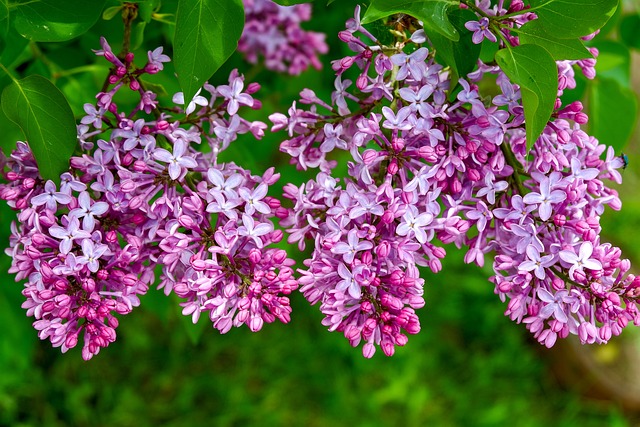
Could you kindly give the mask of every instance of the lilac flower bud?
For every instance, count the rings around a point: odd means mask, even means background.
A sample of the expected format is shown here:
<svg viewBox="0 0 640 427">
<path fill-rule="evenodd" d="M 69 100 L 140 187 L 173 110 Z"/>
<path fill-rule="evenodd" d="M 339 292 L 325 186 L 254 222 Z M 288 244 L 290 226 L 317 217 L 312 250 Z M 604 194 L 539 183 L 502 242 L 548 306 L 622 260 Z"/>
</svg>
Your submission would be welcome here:
<svg viewBox="0 0 640 427">
<path fill-rule="evenodd" d="M 134 224 L 138 225 L 143 224 L 146 220 L 145 216 L 141 213 L 138 212 L 132 216 L 130 221 Z M 133 200 L 139 200 L 141 204 L 142 202 L 143 201 L 139 198 L 137 197 L 133 199 L 132 200 L 129 206 L 136 210 L 136 205 Z"/>
<path fill-rule="evenodd" d="M 71 334 L 67 336 L 65 340 L 65 346 L 70 349 L 75 347 L 77 344 L 78 340 L 78 336 L 75 334 Z"/>
<path fill-rule="evenodd" d="M 284 235 L 282 231 L 283 230 L 274 230 L 273 232 L 269 234 L 270 240 L 271 242 L 276 243 L 280 242 L 283 239 Z"/>
<path fill-rule="evenodd" d="M 362 74 L 357 77 L 356 82 L 356 87 L 360 90 L 364 90 L 368 87 L 369 81 L 369 80 L 366 74 Z"/>
<path fill-rule="evenodd" d="M 373 261 L 373 259 L 370 251 L 364 251 L 361 256 L 361 262 L 366 265 L 371 265 Z"/>
<path fill-rule="evenodd" d="M 36 182 L 35 179 L 31 178 L 26 178 L 23 180 L 22 187 L 25 189 L 31 189 L 35 186 Z"/>
<path fill-rule="evenodd" d="M 412 322 L 410 322 L 406 325 L 405 329 L 407 332 L 408 333 L 414 335 L 420 332 L 420 324 L 416 321 Z"/>
<path fill-rule="evenodd" d="M 387 171 L 390 175 L 395 175 L 398 173 L 399 169 L 399 167 L 396 160 L 394 159 L 392 159 L 388 166 Z"/>
<path fill-rule="evenodd" d="M 403 150 L 405 146 L 405 142 L 404 139 L 400 138 L 394 138 L 392 142 L 392 147 L 395 152 L 399 152 Z"/>
<path fill-rule="evenodd" d="M 389 256 L 391 250 L 391 246 L 389 242 L 385 240 L 383 240 L 374 248 L 374 252 L 378 258 L 384 259 L 385 258 Z"/>
<path fill-rule="evenodd" d="M 389 294 L 385 294 L 381 297 L 380 301 L 382 305 L 389 308 L 389 309 L 396 310 L 400 310 L 404 306 L 402 302 L 398 299 L 394 297 Z"/>
<path fill-rule="evenodd" d="M 281 204 L 279 200 L 275 198 L 266 196 L 264 199 L 265 203 L 267 204 L 272 211 L 277 209 L 281 207 Z"/>
<path fill-rule="evenodd" d="M 122 161 L 122 165 L 127 166 L 131 165 L 132 162 L 133 164 L 134 159 L 133 155 L 129 152 L 127 152 L 122 158 L 121 163 Z"/>
<path fill-rule="evenodd" d="M 600 339 L 604 341 L 604 342 L 608 342 L 611 339 L 612 335 L 611 327 L 607 324 L 604 324 L 600 329 L 599 333 Z"/>
<path fill-rule="evenodd" d="M 94 280 L 90 278 L 85 280 L 84 280 L 82 284 L 82 288 L 87 292 L 91 293 L 95 291 L 96 287 L 96 284 Z"/>
<path fill-rule="evenodd" d="M 509 281 L 503 281 L 497 285 L 498 290 L 503 293 L 507 293 L 511 291 L 513 287 L 513 283 Z"/>
<path fill-rule="evenodd" d="M 577 113 L 574 117 L 574 121 L 579 124 L 586 124 L 588 121 L 588 116 L 585 114 L 581 112 L 579 113 Z"/>
<path fill-rule="evenodd" d="M 139 82 L 137 80 L 133 79 L 134 80 L 131 80 L 129 84 L 129 88 L 134 91 L 136 91 L 140 90 L 141 87 Z"/>
<path fill-rule="evenodd" d="M 262 258 L 260 249 L 254 248 L 249 251 L 249 260 L 254 264 L 258 264 L 261 260 Z"/>
<path fill-rule="evenodd" d="M 338 37 L 342 42 L 347 43 L 354 41 L 354 37 L 350 31 L 341 31 L 338 33 Z"/>
<path fill-rule="evenodd" d="M 376 351 L 375 347 L 372 343 L 368 342 L 363 347 L 363 356 L 368 359 L 372 358 Z"/>
</svg>

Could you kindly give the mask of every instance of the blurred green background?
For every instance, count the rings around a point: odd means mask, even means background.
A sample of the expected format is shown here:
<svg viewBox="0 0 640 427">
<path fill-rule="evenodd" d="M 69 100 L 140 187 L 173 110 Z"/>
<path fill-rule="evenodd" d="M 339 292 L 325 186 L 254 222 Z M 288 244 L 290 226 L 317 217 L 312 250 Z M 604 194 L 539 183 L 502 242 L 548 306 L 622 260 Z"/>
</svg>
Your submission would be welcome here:
<svg viewBox="0 0 640 427">
<path fill-rule="evenodd" d="M 64 355 L 39 338 L 22 308 L 21 288 L 7 272 L 11 260 L 3 254 L 0 260 L 0 426 L 423 426 L 632 426 L 640 422 L 631 398 L 624 399 L 625 391 L 633 395 L 636 373 L 632 363 L 640 358 L 640 334 L 630 329 L 606 347 L 576 349 L 566 344 L 548 351 L 531 339 L 526 329 L 503 316 L 505 306 L 493 293 L 493 286 L 486 280 L 492 271 L 462 264 L 463 254 L 450 247 L 444 270 L 438 276 L 424 271 L 426 307 L 419 311 L 423 329 L 390 359 L 379 352 L 368 361 L 338 333 L 329 333 L 320 323 L 322 315 L 299 295 L 292 296 L 293 318 L 289 325 L 271 324 L 255 335 L 242 327 L 222 336 L 203 319 L 197 326 L 179 314 L 178 301 L 152 290 L 142 300 L 142 306 L 121 320 L 117 341 L 88 363 L 83 361 L 78 348 Z M 64 91 L 78 115 L 84 102 L 91 102 L 107 71 L 104 62 L 96 64 L 90 48 L 97 49 L 99 35 L 107 35 L 116 52 L 122 39 L 122 24 L 117 19 L 99 22 L 87 35 L 70 42 L 17 47 L 16 58 L 0 57 L 25 74 L 36 72 L 51 78 Z M 250 113 L 250 118 L 266 121 L 269 112 L 286 110 L 302 88 L 311 86 L 321 98 L 329 100 L 334 79 L 328 63 L 347 54 L 335 36 L 352 13 L 338 2 L 327 8 L 318 4 L 306 28 L 326 32 L 331 47 L 322 72 L 312 70 L 295 79 L 248 66 L 237 53 L 211 81 L 222 85 L 231 69 L 236 68 L 264 86 L 255 96 L 263 101 L 264 109 Z M 623 211 L 606 213 L 603 222 L 604 234 L 619 246 L 635 264 L 640 263 L 640 248 L 634 238 L 640 226 L 640 152 L 637 138 L 625 148 L 631 164 L 624 172 L 625 183 L 621 188 Z M 634 24 L 637 14 L 618 13 L 600 43 L 615 44 L 601 68 L 630 88 L 633 80 L 628 70 L 637 69 L 636 41 L 619 29 Z M 277 151 L 280 133 L 256 142 L 247 138 L 237 141 L 224 156 L 258 172 L 274 164 L 281 165 L 282 181 L 299 184 L 306 178 L 290 167 Z M 171 26 L 149 25 L 137 54 L 139 64 L 144 61 L 145 51 L 171 40 Z M 0 245 L 8 245 L 8 225 L 15 215 L 3 204 L 0 210 Z M 149 80 L 164 86 L 170 94 L 178 90 L 170 66 L 164 73 Z M 0 114 L 5 148 L 21 136 Z M 577 92 L 589 96 L 590 85 L 580 80 Z M 162 12 L 172 12 L 170 2 Z M 602 375 L 613 382 L 603 384 Z"/>
</svg>

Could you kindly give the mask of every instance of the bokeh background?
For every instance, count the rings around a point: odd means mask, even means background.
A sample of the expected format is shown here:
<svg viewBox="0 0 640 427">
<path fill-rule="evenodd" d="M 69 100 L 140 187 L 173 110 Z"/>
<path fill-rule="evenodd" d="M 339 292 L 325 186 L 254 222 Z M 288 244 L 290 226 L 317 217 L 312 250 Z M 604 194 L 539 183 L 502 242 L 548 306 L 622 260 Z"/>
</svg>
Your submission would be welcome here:
<svg viewBox="0 0 640 427">
<path fill-rule="evenodd" d="M 177 299 L 152 290 L 142 298 L 142 305 L 120 321 L 117 341 L 86 363 L 76 348 L 65 355 L 40 340 L 21 306 L 21 288 L 7 272 L 11 260 L 5 255 L 0 256 L 0 426 L 490 426 L 640 426 L 640 332 L 631 327 L 607 346 L 587 348 L 568 340 L 549 351 L 532 340 L 525 328 L 502 316 L 506 307 L 493 293 L 493 286 L 486 280 L 492 270 L 463 264 L 463 253 L 451 247 L 441 274 L 424 271 L 426 304 L 419 312 L 423 330 L 390 359 L 379 352 L 369 361 L 340 334 L 327 332 L 316 307 L 309 307 L 300 294 L 292 296 L 293 318 L 289 325 L 271 324 L 255 335 L 243 327 L 220 336 L 205 319 L 193 326 L 189 317 L 181 316 Z M 0 61 L 25 74 L 37 73 L 49 77 L 63 90 L 77 115 L 82 115 L 82 105 L 93 100 L 107 73 L 106 64 L 92 56 L 103 34 L 118 52 L 122 38 L 122 23 L 117 19 L 99 22 L 85 35 L 71 42 L 16 46 L 17 55 L 0 57 Z M 330 8 L 319 2 L 305 28 L 326 33 L 331 52 L 324 57 L 324 71 L 311 70 L 298 77 L 277 75 L 248 64 L 237 53 L 210 81 L 221 85 L 232 68 L 239 68 L 250 81 L 259 81 L 264 87 L 255 95 L 265 106 L 248 117 L 265 121 L 269 112 L 286 110 L 304 87 L 312 87 L 321 98 L 328 100 L 334 81 L 329 62 L 348 53 L 336 38 L 352 8 L 336 1 Z M 640 146 L 637 133 L 623 149 L 630 159 L 621 188 L 623 211 L 606 213 L 603 220 L 604 235 L 620 247 L 635 265 L 640 265 L 640 245 L 636 242 L 640 225 Z M 640 17 L 629 7 L 617 14 L 596 42 L 605 54 L 599 70 L 631 88 L 640 66 L 636 56 L 640 41 Z M 275 164 L 282 172 L 281 184 L 303 182 L 306 176 L 292 169 L 276 150 L 282 135 L 267 135 L 262 142 L 241 138 L 224 156 L 258 173 Z M 148 25 L 136 51 L 140 62 L 144 61 L 146 50 L 164 44 L 170 52 L 171 25 Z M 0 113 L 1 138 L 4 150 L 21 137 L 19 131 Z M 0 246 L 8 246 L 9 225 L 15 215 L 3 204 L 0 209 Z M 171 94 L 179 90 L 170 66 L 153 80 Z M 589 95 L 590 85 L 581 80 L 574 96 Z M 172 14 L 171 1 L 161 11 Z M 609 134 L 620 129 L 613 122 Z"/>
</svg>

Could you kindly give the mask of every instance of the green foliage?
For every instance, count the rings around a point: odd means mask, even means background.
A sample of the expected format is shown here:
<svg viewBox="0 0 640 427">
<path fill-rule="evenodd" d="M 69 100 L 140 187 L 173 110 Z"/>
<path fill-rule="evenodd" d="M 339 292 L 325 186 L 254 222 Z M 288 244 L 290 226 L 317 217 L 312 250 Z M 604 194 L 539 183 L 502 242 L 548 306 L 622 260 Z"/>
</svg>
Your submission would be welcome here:
<svg viewBox="0 0 640 427">
<path fill-rule="evenodd" d="M 454 11 L 449 15 L 454 26 L 460 34 L 460 38 L 457 42 L 452 40 L 435 32 L 430 33 L 429 37 L 436 51 L 436 58 L 446 65 L 449 65 L 456 76 L 465 76 L 472 71 L 475 67 L 480 54 L 481 46 L 472 42 L 472 33 L 465 30 L 464 23 L 470 20 L 474 20 L 475 16 L 470 10 L 459 9 Z"/>
<path fill-rule="evenodd" d="M 590 87 L 589 99 L 590 103 L 590 115 L 589 130 L 602 144 L 611 145 L 617 152 L 621 152 L 632 134 L 637 121 L 638 105 L 635 94 L 630 88 L 621 86 L 616 80 L 605 78 L 597 78 Z"/>
<path fill-rule="evenodd" d="M 174 49 L 174 59 L 177 76 L 184 93 L 185 102 L 188 103 L 203 85 L 228 58 L 237 49 L 237 43 L 241 35 L 244 21 L 244 10 L 241 0 L 179 0 L 178 5 L 175 36 L 173 41 Z"/>
<path fill-rule="evenodd" d="M 620 26 L 620 33 L 622 41 L 626 44 L 629 48 L 640 49 L 640 15 L 636 13 L 623 17 Z"/>
<path fill-rule="evenodd" d="M 589 132 L 602 143 L 613 146 L 619 152 L 624 149 L 632 134 L 637 122 L 638 110 L 637 96 L 631 87 L 631 57 L 629 49 L 626 45 L 614 40 L 597 40 L 591 44 L 599 50 L 598 61 L 596 65 L 596 77 L 583 83 L 585 87 L 586 102 L 588 106 L 589 122 Z"/>
<path fill-rule="evenodd" d="M 75 1 L 45 0 L 30 0 L 32 1 L 10 4 L 14 7 L 11 13 L 15 13 L 15 28 L 23 36 L 31 40 L 48 42 L 69 40 L 82 34 L 95 24 L 100 15 L 107 0 Z"/>
<path fill-rule="evenodd" d="M 362 20 L 363 24 L 387 17 L 393 14 L 402 13 L 410 15 L 422 21 L 427 29 L 438 33 L 450 39 L 455 41 L 459 40 L 460 35 L 450 20 L 448 13 L 451 8 L 459 5 L 459 2 L 454 0 L 424 0 L 420 1 L 410 0 L 371 0 L 370 4 Z"/>
<path fill-rule="evenodd" d="M 2 92 L 2 107 L 5 114 L 8 118 L 20 126 L 28 141 L 38 165 L 40 173 L 43 178 L 59 182 L 59 177 L 68 167 L 69 159 L 77 144 L 75 120 L 71 109 L 64 95 L 49 81 L 43 77 L 36 75 L 32 75 L 20 80 L 16 80 Z"/>
<path fill-rule="evenodd" d="M 513 48 L 501 49 L 496 55 L 497 63 L 512 82 L 520 85 L 521 94 L 525 113 L 526 127 L 526 139 L 527 151 L 529 151 L 546 126 L 553 110 L 557 92 L 557 70 L 556 63 L 546 50 L 536 45 L 522 45 Z"/>
<path fill-rule="evenodd" d="M 553 36 L 546 32 L 539 20 L 535 20 L 529 22 L 517 30 L 521 44 L 534 44 L 543 47 L 551 56 L 555 60 L 579 60 L 593 57 L 587 49 L 582 41 L 578 39 L 564 39 Z"/>
<path fill-rule="evenodd" d="M 542 25 L 547 33 L 558 38 L 574 38 L 589 35 L 602 27 L 614 13 L 618 5 L 618 0 L 531 0 L 532 9 L 538 16 Z"/>
</svg>

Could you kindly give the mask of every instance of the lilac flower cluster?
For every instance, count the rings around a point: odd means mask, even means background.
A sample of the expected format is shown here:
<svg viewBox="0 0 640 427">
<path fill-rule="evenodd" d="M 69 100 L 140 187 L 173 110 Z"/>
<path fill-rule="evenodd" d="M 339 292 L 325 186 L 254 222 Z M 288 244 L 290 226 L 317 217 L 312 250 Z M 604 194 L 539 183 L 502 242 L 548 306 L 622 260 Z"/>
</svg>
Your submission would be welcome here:
<svg viewBox="0 0 640 427">
<path fill-rule="evenodd" d="M 311 304 L 320 303 L 324 326 L 343 333 L 354 347 L 364 341 L 363 354 L 370 358 L 378 345 L 387 356 L 421 328 L 414 310 L 423 306 L 423 284 L 418 267 L 425 266 L 438 273 L 445 250 L 438 243 L 450 243 L 467 248 L 465 261 L 483 266 L 486 253 L 493 253 L 495 293 L 510 301 L 505 315 L 526 325 L 538 340 L 550 348 L 558 338 L 576 333 L 584 343 L 603 343 L 631 322 L 640 325 L 637 299 L 640 295 L 640 280 L 629 273 L 630 264 L 616 247 L 601 241 L 599 219 L 606 205 L 619 210 L 621 203 L 615 191 L 605 185 L 604 180 L 619 181 L 623 160 L 580 128 L 588 119 L 578 102 L 563 106 L 559 98 L 551 120 L 529 154 L 526 150 L 524 116 L 519 88 L 497 67 L 479 62 L 477 70 L 456 82 L 435 60 L 426 35 L 416 20 L 405 33 L 395 30 L 396 41 L 385 46 L 361 25 L 358 8 L 339 37 L 355 53 L 332 63 L 337 76 L 330 105 L 305 88 L 298 103 L 311 105 L 306 111 L 294 103 L 287 115 L 272 113 L 273 130 L 286 130 L 289 138 L 280 147 L 299 169 L 320 168 L 316 178 L 302 185 L 287 184 L 284 196 L 292 201 L 292 208 L 277 213 L 290 235 L 288 240 L 304 248 L 306 239 L 313 240 L 313 252 L 300 271 L 301 290 Z M 559 94 L 571 85 L 573 65 L 579 66 L 589 76 L 596 61 L 562 62 L 559 68 Z M 492 73 L 501 94 L 492 97 L 480 93 L 476 83 Z M 339 156 L 349 155 L 348 177 L 341 179 L 332 175 Z M 355 89 L 345 74 L 355 72 Z"/>
<path fill-rule="evenodd" d="M 260 57 L 264 57 L 264 63 L 267 69 L 279 72 L 285 72 L 292 75 L 298 75 L 311 66 L 319 70 L 322 65 L 317 55 L 327 53 L 328 47 L 325 42 L 325 34 L 321 33 L 303 30 L 299 25 L 303 22 L 309 21 L 311 17 L 311 4 L 299 4 L 291 6 L 281 6 L 270 0 L 243 0 L 245 11 L 245 26 L 237 48 L 250 63 L 257 63 Z"/>
<path fill-rule="evenodd" d="M 245 324 L 253 331 L 260 330 L 264 322 L 289 321 L 291 310 L 287 296 L 298 287 L 286 252 L 269 246 L 282 239 L 282 231 L 274 230 L 271 218 L 280 207 L 279 200 L 266 195 L 279 176 L 270 169 L 260 177 L 233 163 L 218 164 L 218 154 L 241 134 L 250 133 L 258 139 L 264 135 L 265 123 L 245 121 L 238 113 L 242 107 L 259 108 L 261 104 L 251 96 L 260 88 L 256 83 L 245 87 L 244 78 L 235 71 L 230 74 L 228 86 L 203 86 L 210 99 L 198 95 L 186 104 L 180 92 L 173 101 L 184 106 L 169 113 L 158 111 L 154 92 L 145 90 L 139 76 L 157 73 L 169 59 L 160 48 L 148 53 L 148 63 L 142 68 L 136 68 L 131 52 L 123 59 L 117 57 L 103 38 L 97 53 L 112 64 L 107 90 L 98 94 L 96 104 L 85 104 L 86 113 L 78 127 L 79 148 L 58 188 L 52 181 L 43 181 L 28 145 L 22 142 L 5 162 L 7 183 L 0 185 L 0 197 L 20 213 L 12 228 L 11 247 L 6 251 L 13 259 L 11 270 L 18 280 L 27 279 L 23 293 L 28 314 L 36 319 L 34 324 L 41 338 L 66 351 L 83 339 L 82 357 L 87 360 L 116 339 L 117 315 L 128 314 L 155 281 L 155 265 L 161 265 L 160 286 L 167 295 L 172 291 L 182 298 L 183 313 L 197 320 L 204 311 L 220 332 Z M 113 101 L 125 86 L 139 94 L 140 102 L 128 115 Z M 205 139 L 210 149 L 199 151 L 194 148 Z"/>
<path fill-rule="evenodd" d="M 289 294 L 297 289 L 324 314 L 323 325 L 343 333 L 353 347 L 363 343 L 363 356 L 372 357 L 379 347 L 388 356 L 421 329 L 416 310 L 425 305 L 421 267 L 440 272 L 447 243 L 466 248 L 465 262 L 484 266 L 486 254 L 492 254 L 494 291 L 507 305 L 506 315 L 527 328 L 547 347 L 572 333 L 584 343 L 605 343 L 630 323 L 640 326 L 640 281 L 619 249 L 601 239 L 600 217 L 606 206 L 618 210 L 622 201 L 606 181 L 620 182 L 625 161 L 580 128 L 589 121 L 579 101 L 564 106 L 558 97 L 550 122 L 528 153 L 521 90 L 496 66 L 480 62 L 472 73 L 454 81 L 449 69 L 437 63 L 431 42 L 418 21 L 408 18 L 391 32 L 396 40 L 386 46 L 360 24 L 360 7 L 338 37 L 354 53 L 331 63 L 337 77 L 330 103 L 306 88 L 286 114 L 271 113 L 272 130 L 289 134 L 279 147 L 299 170 L 320 169 L 314 178 L 302 184 L 288 183 L 283 190 L 284 204 L 267 194 L 280 177 L 272 167 L 259 176 L 234 163 L 219 163 L 219 155 L 243 133 L 261 139 L 267 124 L 242 118 L 240 111 L 262 107 L 252 95 L 260 88 L 233 70 L 226 85 L 206 85 L 190 100 L 177 92 L 173 108 L 159 108 L 155 93 L 145 89 L 141 75 L 158 73 L 169 59 L 160 48 L 149 52 L 145 67 L 135 67 L 133 53 L 117 57 L 103 38 L 97 53 L 112 65 L 104 90 L 85 109 L 78 128 L 79 146 L 59 184 L 43 180 L 27 143 L 20 142 L 9 158 L 0 157 L 6 183 L 0 184 L 0 197 L 19 213 L 8 251 L 17 280 L 25 280 L 24 305 L 41 337 L 65 352 L 83 340 L 82 358 L 89 359 L 116 339 L 117 316 L 131 312 L 152 284 L 181 298 L 182 313 L 197 323 L 203 311 L 221 334 L 243 325 L 256 332 L 267 322 L 290 322 Z M 254 62 L 263 53 L 268 68 L 297 74 L 310 65 L 319 66 L 316 53 L 326 51 L 322 35 L 300 31 L 299 23 L 309 19 L 309 6 L 281 7 L 264 0 L 245 0 L 248 22 L 240 46 Z M 537 18 L 515 0 L 507 10 L 483 0 L 475 6 L 483 15 L 466 25 L 476 43 L 486 39 L 517 45 L 519 41 L 508 29 Z M 558 62 L 558 95 L 575 87 L 575 69 L 593 79 L 595 59 Z M 301 251 L 312 241 L 312 252 L 297 276 L 287 252 L 274 246 L 285 237 L 274 225 L 275 217 Z M 126 88 L 139 95 L 139 103 L 130 111 L 123 111 L 115 101 Z M 487 16 L 517 13 L 496 33 Z M 495 78 L 497 95 L 481 94 L 478 82 Z M 335 176 L 340 161 L 347 162 L 347 177 Z"/>
</svg>

